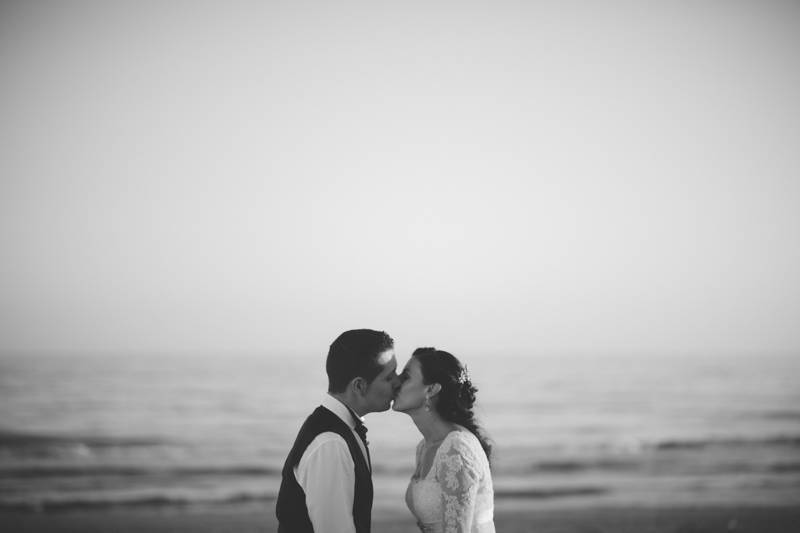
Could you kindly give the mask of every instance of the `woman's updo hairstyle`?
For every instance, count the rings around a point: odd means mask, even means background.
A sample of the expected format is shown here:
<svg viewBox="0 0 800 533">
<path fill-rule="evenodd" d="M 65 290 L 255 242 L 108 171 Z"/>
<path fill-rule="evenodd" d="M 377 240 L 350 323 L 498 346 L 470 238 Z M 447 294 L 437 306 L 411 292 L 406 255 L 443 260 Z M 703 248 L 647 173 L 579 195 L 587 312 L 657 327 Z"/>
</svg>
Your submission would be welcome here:
<svg viewBox="0 0 800 533">
<path fill-rule="evenodd" d="M 431 347 L 423 347 L 415 350 L 412 355 L 419 361 L 423 378 L 425 384 L 439 383 L 441 387 L 435 403 L 435 411 L 446 421 L 460 425 L 466 428 L 477 437 L 488 458 L 491 458 L 491 444 L 485 433 L 476 422 L 473 411 L 477 389 L 472 384 L 466 369 L 455 356 L 447 352 Z"/>
</svg>

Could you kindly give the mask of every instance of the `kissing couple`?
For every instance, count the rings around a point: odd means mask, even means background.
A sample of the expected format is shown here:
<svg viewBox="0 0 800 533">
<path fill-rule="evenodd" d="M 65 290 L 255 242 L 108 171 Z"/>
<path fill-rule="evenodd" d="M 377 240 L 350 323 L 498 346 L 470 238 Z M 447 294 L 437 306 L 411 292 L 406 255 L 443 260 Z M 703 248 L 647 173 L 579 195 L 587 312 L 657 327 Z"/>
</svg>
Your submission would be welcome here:
<svg viewBox="0 0 800 533">
<path fill-rule="evenodd" d="M 432 348 L 417 348 L 398 376 L 393 340 L 386 332 L 365 329 L 345 331 L 331 344 L 327 358 L 328 393 L 303 424 L 285 462 L 276 507 L 280 533 L 370 533 L 373 496 L 372 467 L 363 415 L 390 409 L 409 415 L 423 437 L 416 449 L 416 468 L 406 492 L 406 503 L 423 533 L 494 533 L 493 512 L 493 488 L 489 462 L 491 447 L 484 433 L 476 424 L 472 410 L 476 392 L 462 363 L 450 353 Z"/>
</svg>

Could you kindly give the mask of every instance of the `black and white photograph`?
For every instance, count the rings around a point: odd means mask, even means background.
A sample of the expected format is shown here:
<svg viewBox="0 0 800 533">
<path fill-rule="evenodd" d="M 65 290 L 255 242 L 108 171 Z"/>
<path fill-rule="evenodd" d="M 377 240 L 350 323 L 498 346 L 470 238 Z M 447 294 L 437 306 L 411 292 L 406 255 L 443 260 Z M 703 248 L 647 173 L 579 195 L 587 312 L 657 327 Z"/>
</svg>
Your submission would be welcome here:
<svg viewBox="0 0 800 533">
<path fill-rule="evenodd" d="M 0 15 L 0 531 L 11 533 L 794 533 L 800 525 L 800 2 L 772 0 L 624 1 L 366 1 L 2 0 Z"/>
</svg>

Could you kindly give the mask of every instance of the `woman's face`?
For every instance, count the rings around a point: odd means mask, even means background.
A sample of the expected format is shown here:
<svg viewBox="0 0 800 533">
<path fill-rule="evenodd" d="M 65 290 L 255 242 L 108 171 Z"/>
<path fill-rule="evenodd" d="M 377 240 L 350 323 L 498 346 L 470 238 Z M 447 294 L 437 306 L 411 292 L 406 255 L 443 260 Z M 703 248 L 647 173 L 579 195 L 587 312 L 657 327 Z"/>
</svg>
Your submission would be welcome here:
<svg viewBox="0 0 800 533">
<path fill-rule="evenodd" d="M 399 392 L 394 401 L 393 408 L 395 411 L 406 412 L 418 409 L 424 406 L 427 390 L 427 386 L 423 383 L 423 379 L 420 362 L 413 356 L 405 366 L 400 378 L 402 384 Z"/>
</svg>

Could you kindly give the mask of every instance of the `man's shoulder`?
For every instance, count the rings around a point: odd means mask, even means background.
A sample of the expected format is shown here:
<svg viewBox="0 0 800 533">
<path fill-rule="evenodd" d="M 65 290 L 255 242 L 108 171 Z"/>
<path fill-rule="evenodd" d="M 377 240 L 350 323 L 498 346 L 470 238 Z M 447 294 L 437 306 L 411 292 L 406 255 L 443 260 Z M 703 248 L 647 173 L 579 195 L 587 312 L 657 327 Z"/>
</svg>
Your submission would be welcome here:
<svg viewBox="0 0 800 533">
<path fill-rule="evenodd" d="M 312 445 L 317 446 L 329 442 L 339 442 L 346 443 L 345 433 L 349 428 L 338 416 L 323 406 L 319 406 L 309 415 L 303 424 L 299 432 L 296 446 L 300 445 L 305 449 Z"/>
<path fill-rule="evenodd" d="M 313 457 L 323 457 L 330 454 L 343 457 L 343 459 L 350 458 L 350 453 L 348 445 L 343 437 L 337 433 L 325 431 L 317 435 L 309 444 L 302 455 L 301 462 L 305 463 Z"/>
<path fill-rule="evenodd" d="M 301 433 L 329 431 L 336 431 L 336 428 L 339 424 L 339 418 L 327 408 L 321 405 L 313 410 L 306 418 L 303 423 L 300 432 Z"/>
<path fill-rule="evenodd" d="M 317 448 L 321 446 L 329 445 L 333 444 L 347 446 L 345 439 L 340 434 L 330 431 L 325 431 L 320 433 L 312 440 L 307 449 Z"/>
<path fill-rule="evenodd" d="M 327 407 L 323 405 L 320 405 L 307 417 L 306 422 L 311 422 L 318 424 L 328 425 L 333 424 L 344 423 L 337 414 Z"/>
</svg>

